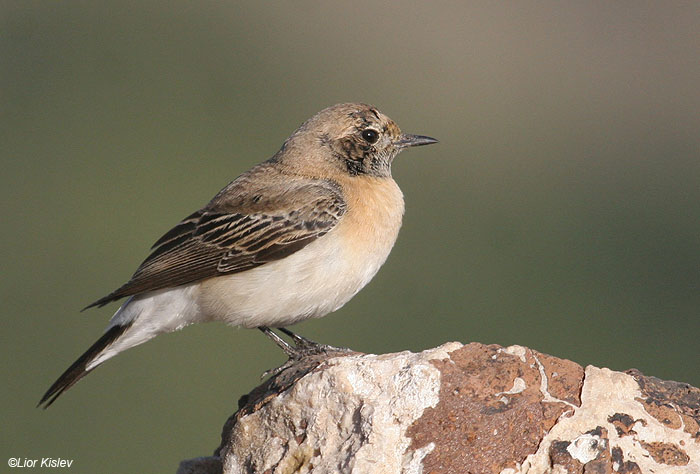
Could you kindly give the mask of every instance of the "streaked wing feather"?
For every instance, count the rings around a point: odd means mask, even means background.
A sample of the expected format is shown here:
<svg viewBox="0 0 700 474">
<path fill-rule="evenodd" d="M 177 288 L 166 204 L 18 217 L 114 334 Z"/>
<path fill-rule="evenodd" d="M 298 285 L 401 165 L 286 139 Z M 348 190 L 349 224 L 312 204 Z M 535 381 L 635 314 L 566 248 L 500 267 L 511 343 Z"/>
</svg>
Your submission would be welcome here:
<svg viewBox="0 0 700 474">
<path fill-rule="evenodd" d="M 154 243 L 151 248 L 152 250 L 184 235 L 188 235 L 190 231 L 194 230 L 195 226 L 202 215 L 204 211 L 199 210 L 184 219 L 177 225 Z"/>
<path fill-rule="evenodd" d="M 140 266 L 129 281 L 118 289 L 88 306 L 101 306 L 123 297 L 185 284 L 219 275 L 244 271 L 274 260 L 283 258 L 301 249 L 333 228 L 345 211 L 345 205 L 339 193 L 321 192 L 316 191 L 316 198 L 291 210 L 268 211 L 252 213 L 210 210 L 206 208 L 190 215 L 159 239 L 152 248 L 152 252 Z"/>
</svg>

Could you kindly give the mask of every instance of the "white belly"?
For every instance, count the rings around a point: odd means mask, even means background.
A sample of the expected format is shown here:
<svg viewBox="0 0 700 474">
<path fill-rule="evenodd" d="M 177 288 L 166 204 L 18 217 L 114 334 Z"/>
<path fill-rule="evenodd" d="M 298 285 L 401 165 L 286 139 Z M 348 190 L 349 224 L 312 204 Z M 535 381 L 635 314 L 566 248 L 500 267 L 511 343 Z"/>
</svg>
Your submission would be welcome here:
<svg viewBox="0 0 700 474">
<path fill-rule="evenodd" d="M 283 259 L 240 273 L 218 277 L 202 282 L 198 297 L 200 310 L 206 319 L 221 320 L 233 325 L 246 327 L 269 326 L 286 326 L 305 319 L 323 316 L 341 307 L 372 279 L 386 259 L 393 243 L 369 252 L 349 252 L 341 236 L 332 232 Z"/>
</svg>

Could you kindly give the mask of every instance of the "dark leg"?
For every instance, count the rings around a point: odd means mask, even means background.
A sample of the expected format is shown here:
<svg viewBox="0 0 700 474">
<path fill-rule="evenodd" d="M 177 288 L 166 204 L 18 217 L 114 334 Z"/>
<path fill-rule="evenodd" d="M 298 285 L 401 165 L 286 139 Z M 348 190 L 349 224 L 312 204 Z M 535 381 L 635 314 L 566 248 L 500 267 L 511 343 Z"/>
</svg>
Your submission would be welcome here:
<svg viewBox="0 0 700 474">
<path fill-rule="evenodd" d="M 315 342 L 304 337 L 296 334 L 290 330 L 280 326 L 279 330 L 291 338 L 297 348 L 307 348 L 316 347 L 314 348 L 331 347 L 329 346 L 323 345 Z"/>
<path fill-rule="evenodd" d="M 331 346 L 317 343 L 294 333 L 288 329 L 282 327 L 277 329 L 291 338 L 294 343 L 293 347 L 268 327 L 262 326 L 257 328 L 269 337 L 286 353 L 289 358 L 285 364 L 275 369 L 269 370 L 264 373 L 263 377 L 270 375 L 276 375 L 300 361 L 306 357 L 317 356 L 321 354 L 342 353 L 346 353 L 355 352 L 350 349 Z"/>
<path fill-rule="evenodd" d="M 352 352 L 350 349 L 337 347 L 318 343 L 299 335 L 284 327 L 280 327 L 279 330 L 290 337 L 294 342 L 297 353 L 301 356 L 309 354 L 314 354 L 326 352 Z"/>
<path fill-rule="evenodd" d="M 288 356 L 288 357 L 293 358 L 297 354 L 297 350 L 291 346 L 268 327 L 262 326 L 257 328 L 260 330 L 277 344 Z"/>
</svg>

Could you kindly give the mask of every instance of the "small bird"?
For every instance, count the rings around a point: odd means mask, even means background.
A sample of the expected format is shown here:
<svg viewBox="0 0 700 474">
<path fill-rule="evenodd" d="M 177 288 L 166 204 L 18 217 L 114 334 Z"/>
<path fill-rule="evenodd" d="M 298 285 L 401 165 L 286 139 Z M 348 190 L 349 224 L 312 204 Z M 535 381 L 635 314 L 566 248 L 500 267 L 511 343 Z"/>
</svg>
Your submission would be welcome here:
<svg viewBox="0 0 700 474">
<path fill-rule="evenodd" d="M 370 281 L 384 263 L 397 238 L 404 211 L 403 195 L 391 174 L 392 160 L 404 148 L 437 143 L 435 138 L 402 133 L 396 123 L 369 104 L 345 103 L 325 108 L 302 124 L 285 142 L 273 157 L 249 170 L 222 189 L 206 206 L 190 215 L 155 242 L 150 253 L 126 284 L 84 308 L 99 307 L 128 296 L 113 316 L 104 334 L 58 378 L 38 403 L 46 408 L 80 379 L 113 356 L 164 333 L 175 331 L 194 323 L 216 321 L 247 328 L 260 328 L 291 356 L 296 352 L 269 327 L 279 328 L 301 346 L 315 345 L 284 327 L 311 318 L 321 317 L 340 308 Z"/>
</svg>

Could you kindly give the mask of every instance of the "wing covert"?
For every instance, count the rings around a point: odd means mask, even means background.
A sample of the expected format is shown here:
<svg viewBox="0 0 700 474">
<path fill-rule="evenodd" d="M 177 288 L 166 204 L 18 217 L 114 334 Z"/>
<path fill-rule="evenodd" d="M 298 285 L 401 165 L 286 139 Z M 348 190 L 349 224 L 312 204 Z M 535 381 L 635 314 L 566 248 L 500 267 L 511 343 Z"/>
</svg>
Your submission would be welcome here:
<svg viewBox="0 0 700 474">
<path fill-rule="evenodd" d="M 287 256 L 299 250 L 331 230 L 345 212 L 345 203 L 338 191 L 327 186 L 307 185 L 302 188 L 293 190 L 293 194 L 277 202 L 295 205 L 269 205 L 261 210 L 253 210 L 244 206 L 209 206 L 190 215 L 165 234 L 153 245 L 151 253 L 138 268 L 130 280 L 118 289 L 88 306 L 101 306 L 123 297 L 185 284 L 220 275 L 244 271 Z"/>
</svg>

